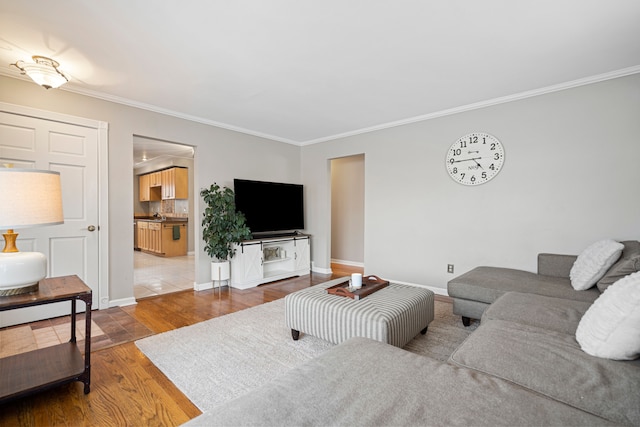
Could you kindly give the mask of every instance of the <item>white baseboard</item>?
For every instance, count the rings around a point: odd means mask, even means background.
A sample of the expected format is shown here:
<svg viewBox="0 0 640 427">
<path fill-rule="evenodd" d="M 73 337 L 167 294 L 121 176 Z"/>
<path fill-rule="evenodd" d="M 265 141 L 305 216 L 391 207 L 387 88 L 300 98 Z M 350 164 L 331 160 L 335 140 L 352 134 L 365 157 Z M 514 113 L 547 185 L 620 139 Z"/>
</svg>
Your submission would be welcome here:
<svg viewBox="0 0 640 427">
<path fill-rule="evenodd" d="M 204 283 L 195 283 L 194 281 L 194 289 L 195 291 L 199 291 L 217 288 L 223 286 L 228 286 L 228 281 L 224 280 L 225 281 L 216 281 L 216 284 L 212 281 Z"/>
<path fill-rule="evenodd" d="M 135 297 L 129 297 L 131 298 L 126 298 L 114 300 L 109 301 L 109 308 L 114 307 L 122 307 L 126 306 L 135 305 L 137 304 Z"/>
<path fill-rule="evenodd" d="M 332 272 L 331 268 L 326 268 L 316 267 L 314 262 L 312 260 L 311 265 L 311 271 L 320 274 L 331 274 Z"/>
<path fill-rule="evenodd" d="M 210 282 L 202 283 L 194 283 L 194 290 L 196 291 L 200 291 L 204 290 L 213 289 L 213 283 L 211 280 Z"/>
<path fill-rule="evenodd" d="M 360 267 L 364 268 L 364 263 L 362 262 L 351 261 L 345 260 L 335 259 L 331 259 L 331 263 L 335 263 L 349 266 Z"/>
</svg>

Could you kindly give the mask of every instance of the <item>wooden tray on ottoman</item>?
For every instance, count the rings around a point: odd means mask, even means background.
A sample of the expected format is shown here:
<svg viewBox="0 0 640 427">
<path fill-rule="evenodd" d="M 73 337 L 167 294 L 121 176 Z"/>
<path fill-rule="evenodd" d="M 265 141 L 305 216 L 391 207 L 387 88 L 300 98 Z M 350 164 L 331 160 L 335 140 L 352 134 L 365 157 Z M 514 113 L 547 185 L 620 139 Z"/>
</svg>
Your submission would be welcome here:
<svg viewBox="0 0 640 427">
<path fill-rule="evenodd" d="M 362 277 L 362 288 L 355 290 L 349 290 L 349 279 L 347 279 L 343 282 L 327 288 L 327 292 L 335 295 L 347 297 L 356 300 L 363 298 L 375 292 L 388 286 L 389 282 L 382 279 L 374 275 L 368 275 Z"/>
</svg>

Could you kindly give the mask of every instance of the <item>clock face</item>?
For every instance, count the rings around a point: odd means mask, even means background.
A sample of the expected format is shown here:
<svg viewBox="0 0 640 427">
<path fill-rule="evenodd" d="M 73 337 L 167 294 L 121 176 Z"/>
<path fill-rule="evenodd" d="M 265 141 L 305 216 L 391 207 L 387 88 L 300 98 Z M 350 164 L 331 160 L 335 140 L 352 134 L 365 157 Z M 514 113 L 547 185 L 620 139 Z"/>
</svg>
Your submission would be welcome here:
<svg viewBox="0 0 640 427">
<path fill-rule="evenodd" d="M 461 184 L 470 186 L 482 184 L 487 182 L 496 176 L 501 169 L 504 162 L 504 150 L 502 145 L 494 136 L 484 133 L 475 132 L 464 136 L 458 139 L 450 148 L 447 153 L 446 160 L 446 167 L 449 174 L 453 180 Z"/>
</svg>

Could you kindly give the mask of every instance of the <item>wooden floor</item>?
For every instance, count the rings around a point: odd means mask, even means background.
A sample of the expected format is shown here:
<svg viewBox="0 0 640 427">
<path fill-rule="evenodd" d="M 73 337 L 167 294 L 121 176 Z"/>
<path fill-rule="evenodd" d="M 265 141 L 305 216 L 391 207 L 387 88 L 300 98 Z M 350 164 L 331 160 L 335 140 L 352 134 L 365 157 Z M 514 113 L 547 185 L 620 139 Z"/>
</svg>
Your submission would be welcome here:
<svg viewBox="0 0 640 427">
<path fill-rule="evenodd" d="M 179 425 L 199 415 L 199 410 L 139 351 L 133 342 L 92 352 L 91 393 L 84 396 L 82 384 L 78 382 L 59 387 L 31 396 L 0 405 L 0 426 L 52 426 L 56 425 L 73 426 L 172 426 Z M 247 290 L 229 290 L 185 291 L 139 300 L 137 305 L 122 308 L 156 333 L 163 332 L 189 325 L 282 298 L 291 292 L 317 284 L 335 277 L 341 277 L 362 270 L 358 268 L 332 265 L 333 275 L 314 274 L 265 285 Z"/>
</svg>

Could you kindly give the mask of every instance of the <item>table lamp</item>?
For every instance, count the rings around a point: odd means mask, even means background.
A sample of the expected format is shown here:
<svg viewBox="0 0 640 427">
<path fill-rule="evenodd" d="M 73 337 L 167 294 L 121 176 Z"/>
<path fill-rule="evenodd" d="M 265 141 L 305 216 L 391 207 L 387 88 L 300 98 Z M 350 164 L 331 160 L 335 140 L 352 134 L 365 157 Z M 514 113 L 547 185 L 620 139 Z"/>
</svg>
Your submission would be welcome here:
<svg viewBox="0 0 640 427">
<path fill-rule="evenodd" d="M 0 255 L 0 297 L 26 293 L 37 290 L 39 281 L 47 276 L 47 259 L 41 252 L 20 252 L 16 246 L 17 233 L 14 233 L 14 229 L 60 224 L 64 223 L 60 177 L 59 172 L 45 170 L 4 168 L 0 166 L 0 230 L 7 230 L 4 235 L 5 245 Z"/>
</svg>

